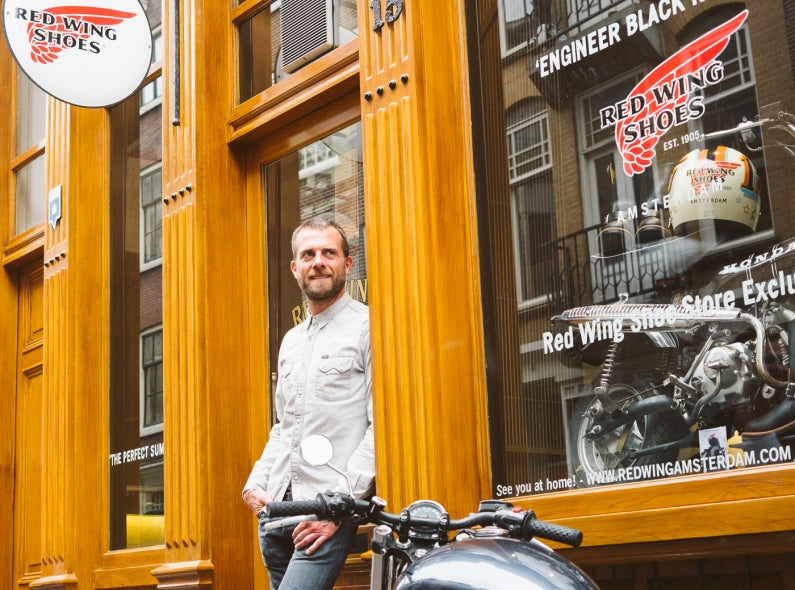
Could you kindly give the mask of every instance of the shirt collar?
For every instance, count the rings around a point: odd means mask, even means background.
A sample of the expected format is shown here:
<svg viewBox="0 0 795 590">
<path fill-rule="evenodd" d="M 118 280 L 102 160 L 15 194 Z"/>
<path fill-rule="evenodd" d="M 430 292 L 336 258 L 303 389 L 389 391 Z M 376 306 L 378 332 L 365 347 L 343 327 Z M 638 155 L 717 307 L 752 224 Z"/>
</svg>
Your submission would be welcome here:
<svg viewBox="0 0 795 590">
<path fill-rule="evenodd" d="M 325 326 L 330 321 L 343 309 L 348 305 L 351 300 L 351 298 L 347 292 L 344 292 L 340 298 L 327 308 L 316 315 L 309 314 L 309 321 L 306 326 L 315 325 L 321 328 Z"/>
</svg>

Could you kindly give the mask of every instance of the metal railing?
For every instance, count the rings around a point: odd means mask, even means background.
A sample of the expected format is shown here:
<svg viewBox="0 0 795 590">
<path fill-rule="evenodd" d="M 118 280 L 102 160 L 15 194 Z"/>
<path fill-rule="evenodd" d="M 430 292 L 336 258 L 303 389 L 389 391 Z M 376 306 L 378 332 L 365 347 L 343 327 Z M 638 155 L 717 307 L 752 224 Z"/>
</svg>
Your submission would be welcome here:
<svg viewBox="0 0 795 590">
<path fill-rule="evenodd" d="M 673 237 L 646 243 L 636 242 L 630 235 L 608 236 L 613 242 L 610 253 L 605 252 L 606 236 L 601 225 L 594 225 L 561 237 L 554 241 L 554 268 L 551 288 L 549 292 L 550 302 L 558 312 L 570 307 L 598 303 L 609 303 L 626 297 L 635 298 L 642 295 L 658 292 L 676 284 L 687 263 L 688 243 L 686 238 Z"/>
</svg>

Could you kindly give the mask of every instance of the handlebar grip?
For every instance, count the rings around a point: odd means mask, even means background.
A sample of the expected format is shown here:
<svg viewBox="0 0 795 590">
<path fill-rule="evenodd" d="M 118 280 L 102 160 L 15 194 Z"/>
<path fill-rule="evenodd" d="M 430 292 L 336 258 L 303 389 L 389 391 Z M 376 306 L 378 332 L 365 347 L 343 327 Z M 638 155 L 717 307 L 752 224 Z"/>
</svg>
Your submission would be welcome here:
<svg viewBox="0 0 795 590">
<path fill-rule="evenodd" d="M 526 523 L 524 532 L 526 539 L 531 536 L 535 536 L 565 544 L 574 547 L 579 547 L 583 539 L 583 533 L 579 530 L 535 519 L 531 519 Z"/>
<path fill-rule="evenodd" d="M 315 515 L 322 516 L 325 510 L 325 504 L 317 498 L 310 501 L 274 501 L 267 504 L 266 509 L 267 515 L 272 518 L 293 516 L 300 515 Z"/>
</svg>

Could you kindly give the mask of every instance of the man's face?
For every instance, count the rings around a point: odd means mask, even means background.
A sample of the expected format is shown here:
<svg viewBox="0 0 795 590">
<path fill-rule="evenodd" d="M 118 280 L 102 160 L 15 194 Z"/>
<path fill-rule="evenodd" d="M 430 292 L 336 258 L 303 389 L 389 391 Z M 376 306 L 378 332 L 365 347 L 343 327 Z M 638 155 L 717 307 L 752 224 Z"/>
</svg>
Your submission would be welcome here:
<svg viewBox="0 0 795 590">
<path fill-rule="evenodd" d="M 334 302 L 344 289 L 346 280 L 353 264 L 353 259 L 344 255 L 342 248 L 342 240 L 338 231 L 332 226 L 323 230 L 307 229 L 300 231 L 296 237 L 296 249 L 295 258 L 291 262 L 291 269 L 300 287 L 305 293 L 310 302 Z"/>
</svg>

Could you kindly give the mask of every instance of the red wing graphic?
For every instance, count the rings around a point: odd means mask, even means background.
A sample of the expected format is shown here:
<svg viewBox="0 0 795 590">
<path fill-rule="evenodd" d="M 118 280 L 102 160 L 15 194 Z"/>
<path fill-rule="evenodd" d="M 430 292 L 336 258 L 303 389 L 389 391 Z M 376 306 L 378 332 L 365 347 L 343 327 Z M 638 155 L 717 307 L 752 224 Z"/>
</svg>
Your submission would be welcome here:
<svg viewBox="0 0 795 590">
<path fill-rule="evenodd" d="M 118 24 L 137 15 L 133 13 L 99 7 L 83 6 L 60 6 L 41 11 L 55 16 L 55 23 L 48 25 L 43 25 L 39 23 L 30 23 L 27 30 L 30 43 L 32 61 L 43 64 L 54 62 L 65 46 L 56 41 L 66 35 L 79 39 L 88 39 L 91 35 L 90 29 L 85 24 L 105 27 Z"/>
<path fill-rule="evenodd" d="M 745 10 L 730 20 L 693 41 L 668 58 L 648 74 L 630 93 L 627 100 L 637 96 L 644 98 L 644 107 L 637 113 L 617 123 L 615 129 L 616 142 L 623 157 L 624 172 L 629 176 L 643 172 L 650 165 L 656 153 L 654 149 L 665 130 L 655 128 L 650 134 L 636 140 L 624 140 L 623 130 L 630 124 L 637 124 L 664 109 L 673 109 L 686 103 L 690 96 L 690 92 L 680 92 L 680 86 L 672 83 L 684 75 L 695 72 L 714 61 L 723 51 L 729 43 L 731 35 L 735 33 L 747 18 L 749 11 Z M 652 90 L 657 87 L 669 83 L 674 89 L 667 101 L 658 103 Z"/>
</svg>

